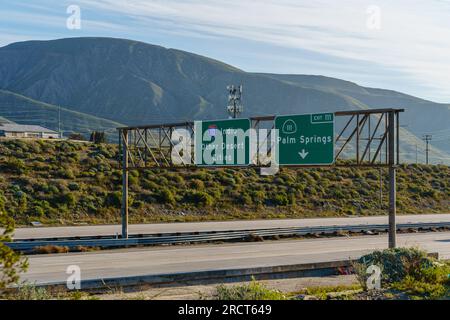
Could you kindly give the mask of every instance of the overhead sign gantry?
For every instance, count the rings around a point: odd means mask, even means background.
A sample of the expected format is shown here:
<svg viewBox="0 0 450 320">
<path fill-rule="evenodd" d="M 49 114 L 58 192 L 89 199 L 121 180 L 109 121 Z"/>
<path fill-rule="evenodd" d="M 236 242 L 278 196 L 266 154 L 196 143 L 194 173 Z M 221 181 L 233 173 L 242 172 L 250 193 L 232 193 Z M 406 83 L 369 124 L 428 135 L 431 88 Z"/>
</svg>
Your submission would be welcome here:
<svg viewBox="0 0 450 320">
<path fill-rule="evenodd" d="M 396 167 L 399 163 L 399 115 L 404 109 L 368 109 L 302 115 L 272 116 L 252 117 L 248 119 L 170 123 L 154 125 L 127 127 L 119 128 L 120 160 L 123 172 L 122 229 L 122 238 L 128 238 L 128 172 L 132 169 L 138 170 L 155 168 L 188 169 L 215 167 L 241 167 L 266 168 L 270 165 L 260 152 L 263 145 L 268 141 L 276 141 L 266 149 L 269 156 L 278 155 L 271 158 L 279 166 L 304 167 L 334 167 L 389 168 L 389 247 L 396 247 Z M 181 144 L 184 148 L 181 154 L 176 150 Z M 182 161 L 174 161 L 174 151 Z M 178 135 L 179 130 L 184 133 Z"/>
</svg>

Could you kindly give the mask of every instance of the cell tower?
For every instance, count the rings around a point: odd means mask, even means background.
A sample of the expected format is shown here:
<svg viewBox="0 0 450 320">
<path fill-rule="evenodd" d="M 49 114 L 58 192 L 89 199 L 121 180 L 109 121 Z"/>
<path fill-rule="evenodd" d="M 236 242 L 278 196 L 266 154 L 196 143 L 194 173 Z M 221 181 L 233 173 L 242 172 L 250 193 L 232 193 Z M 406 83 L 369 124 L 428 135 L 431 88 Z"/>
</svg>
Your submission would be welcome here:
<svg viewBox="0 0 450 320">
<path fill-rule="evenodd" d="M 432 139 L 432 135 L 431 135 L 428 134 L 423 136 L 423 139 L 426 143 L 426 163 L 428 166 L 429 162 L 429 153 L 430 149 L 429 148 L 429 144 Z"/>
<path fill-rule="evenodd" d="M 237 118 L 238 115 L 243 112 L 243 107 L 241 101 L 243 89 L 242 85 L 238 86 L 238 87 L 234 85 L 229 85 L 228 84 L 227 89 L 229 93 L 227 110 L 232 118 Z"/>
</svg>

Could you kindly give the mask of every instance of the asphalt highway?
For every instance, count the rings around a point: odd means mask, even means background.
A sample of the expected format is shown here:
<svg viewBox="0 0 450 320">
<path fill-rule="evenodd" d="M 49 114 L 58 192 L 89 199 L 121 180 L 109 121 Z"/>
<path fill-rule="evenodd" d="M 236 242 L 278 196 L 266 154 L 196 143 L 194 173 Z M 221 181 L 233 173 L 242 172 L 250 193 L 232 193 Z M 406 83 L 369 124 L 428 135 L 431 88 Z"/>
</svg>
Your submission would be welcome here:
<svg viewBox="0 0 450 320">
<path fill-rule="evenodd" d="M 68 276 L 66 272 L 67 266 L 76 265 L 80 267 L 82 279 L 98 279 L 145 275 L 157 275 L 188 272 L 274 266 L 318 262 L 324 262 L 356 258 L 375 249 L 382 249 L 387 247 L 387 235 L 372 236 L 348 237 L 300 240 L 285 240 L 261 242 L 187 246 L 155 247 L 99 251 L 95 252 L 43 255 L 29 256 L 30 270 L 22 278 L 31 282 L 46 283 L 65 282 Z M 450 232 L 431 232 L 427 233 L 398 234 L 398 246 L 419 247 L 431 252 L 438 252 L 443 259 L 450 259 Z"/>
</svg>

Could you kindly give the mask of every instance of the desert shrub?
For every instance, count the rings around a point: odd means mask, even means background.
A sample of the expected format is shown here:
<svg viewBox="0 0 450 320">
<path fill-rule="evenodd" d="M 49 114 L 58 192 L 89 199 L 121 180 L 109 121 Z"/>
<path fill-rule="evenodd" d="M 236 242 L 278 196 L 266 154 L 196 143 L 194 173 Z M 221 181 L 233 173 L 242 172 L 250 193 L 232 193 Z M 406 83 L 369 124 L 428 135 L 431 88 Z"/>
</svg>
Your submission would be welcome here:
<svg viewBox="0 0 450 320">
<path fill-rule="evenodd" d="M 2 295 L 2 291 L 11 284 L 16 284 L 19 280 L 19 274 L 26 271 L 28 267 L 28 261 L 25 259 L 18 253 L 14 251 L 5 244 L 5 242 L 11 242 L 14 231 L 15 224 L 13 219 L 5 210 L 5 200 L 3 194 L 0 194 L 0 228 L 4 229 L 0 233 L 0 295 Z"/>
<path fill-rule="evenodd" d="M 151 190 L 155 191 L 159 189 L 159 185 L 156 183 L 152 181 L 145 179 L 142 183 L 142 187 L 147 190 Z"/>
<path fill-rule="evenodd" d="M 244 205 L 251 205 L 253 203 L 252 198 L 249 194 L 245 193 L 243 193 L 242 195 L 241 193 L 239 200 L 240 198 L 240 203 L 242 203 Z"/>
<path fill-rule="evenodd" d="M 190 188 L 197 190 L 203 190 L 205 187 L 205 185 L 203 181 L 198 179 L 192 179 L 189 184 Z"/>
<path fill-rule="evenodd" d="M 42 207 L 38 205 L 34 205 L 31 210 L 30 213 L 31 216 L 44 217 L 45 213 L 45 211 Z"/>
<path fill-rule="evenodd" d="M 79 191 L 81 188 L 79 184 L 75 182 L 70 182 L 68 185 L 68 189 L 72 191 Z"/>
<path fill-rule="evenodd" d="M 264 191 L 252 191 L 251 193 L 252 201 L 256 204 L 263 204 L 266 198 L 266 195 Z"/>
<path fill-rule="evenodd" d="M 20 286 L 19 286 L 18 290 L 12 295 L 8 295 L 8 299 L 11 300 L 24 300 L 28 301 L 33 300 L 51 300 L 55 298 L 44 288 L 40 288 L 35 286 L 31 284 L 25 284 Z"/>
<path fill-rule="evenodd" d="M 174 194 L 167 188 L 161 188 L 157 195 L 157 198 L 160 203 L 166 204 L 170 204 L 172 205 L 176 203 L 176 200 Z"/>
<path fill-rule="evenodd" d="M 184 185 L 185 182 L 183 176 L 177 173 L 166 173 L 165 177 L 169 180 L 167 181 L 169 181 L 178 186 L 180 186 Z"/>
<path fill-rule="evenodd" d="M 269 289 L 262 284 L 257 282 L 253 279 L 249 284 L 230 286 L 228 287 L 222 284 L 216 287 L 216 299 L 219 300 L 286 300 L 287 298 L 283 293 L 277 290 L 273 290 Z"/>
<path fill-rule="evenodd" d="M 286 206 L 290 204 L 290 201 L 288 197 L 285 193 L 278 193 L 280 194 L 276 194 L 272 199 L 273 203 L 280 206 Z"/>
<path fill-rule="evenodd" d="M 128 182 L 130 186 L 138 185 L 139 183 L 139 178 L 135 176 L 131 175 L 130 175 L 128 179 Z"/>
<path fill-rule="evenodd" d="M 195 205 L 200 206 L 212 206 L 214 203 L 214 199 L 208 194 L 204 192 L 198 191 L 188 191 L 184 196 L 184 201 L 195 204 Z"/>
<path fill-rule="evenodd" d="M 14 174 L 24 174 L 27 170 L 26 164 L 23 160 L 15 158 L 8 158 L 3 164 L 3 170 L 6 172 Z"/>
<path fill-rule="evenodd" d="M 77 201 L 75 195 L 72 193 L 65 193 L 60 195 L 55 198 L 55 201 L 70 208 L 74 207 Z"/>
<path fill-rule="evenodd" d="M 111 207 L 120 208 L 121 206 L 122 199 L 122 195 L 120 191 L 119 193 L 118 191 L 116 192 L 112 192 L 108 193 L 108 194 L 105 201 L 106 205 Z"/>
<path fill-rule="evenodd" d="M 439 299 L 445 297 L 450 297 L 450 285 L 445 285 L 445 283 L 439 282 L 429 282 L 419 279 L 413 277 L 408 275 L 402 280 L 398 282 L 392 284 L 391 288 L 405 293 L 414 299 Z"/>
<path fill-rule="evenodd" d="M 208 180 L 208 173 L 202 170 L 203 171 L 197 171 L 189 175 L 189 178 L 192 179 L 196 179 L 204 181 Z"/>
<path fill-rule="evenodd" d="M 61 168 L 61 169 L 57 171 L 57 176 L 64 179 L 75 179 L 75 176 L 72 170 L 73 169 L 67 168 Z"/>
<path fill-rule="evenodd" d="M 445 263 L 440 263 L 427 256 L 426 252 L 420 250 L 415 248 L 398 248 L 380 251 L 376 251 L 360 258 L 358 262 L 354 266 L 358 279 L 363 287 L 365 287 L 368 275 L 366 273 L 367 267 L 371 265 L 378 265 L 382 271 L 382 286 L 403 292 L 414 298 L 434 299 L 449 296 L 450 290 L 450 281 L 449 277 L 450 271 L 450 265 Z"/>
</svg>

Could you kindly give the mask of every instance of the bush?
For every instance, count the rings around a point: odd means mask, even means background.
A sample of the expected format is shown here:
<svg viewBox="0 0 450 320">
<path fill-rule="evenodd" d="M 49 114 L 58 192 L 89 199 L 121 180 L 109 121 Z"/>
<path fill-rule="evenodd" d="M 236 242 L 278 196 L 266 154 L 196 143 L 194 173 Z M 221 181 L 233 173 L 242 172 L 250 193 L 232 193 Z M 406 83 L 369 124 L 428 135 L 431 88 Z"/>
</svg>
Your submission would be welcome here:
<svg viewBox="0 0 450 320">
<path fill-rule="evenodd" d="M 0 296 L 3 290 L 10 285 L 19 282 L 19 274 L 26 271 L 28 267 L 28 261 L 25 259 L 18 253 L 14 251 L 3 243 L 12 241 L 12 236 L 14 232 L 14 221 L 5 211 L 4 205 L 5 201 L 2 194 L 0 194 L 0 228 L 4 229 L 0 233 Z"/>
<path fill-rule="evenodd" d="M 272 290 L 267 288 L 263 285 L 257 282 L 254 279 L 248 284 L 228 287 L 224 285 L 219 285 L 216 289 L 216 299 L 219 300 L 287 300 L 286 296 L 278 290 Z"/>
<path fill-rule="evenodd" d="M 26 284 L 20 286 L 15 294 L 10 295 L 9 294 L 7 298 L 10 300 L 24 300 L 28 301 L 33 300 L 40 300 L 38 301 L 47 300 L 51 300 L 55 298 L 44 288 L 40 288 L 30 284 Z"/>
<path fill-rule="evenodd" d="M 190 181 L 190 187 L 193 189 L 198 190 L 202 190 L 206 187 L 205 186 L 204 182 L 198 179 L 194 179 Z"/>
<path fill-rule="evenodd" d="M 169 204 L 174 205 L 176 202 L 175 196 L 174 195 L 170 190 L 166 188 L 162 188 L 159 192 L 157 196 L 157 198 L 159 202 L 165 204 Z"/>
<path fill-rule="evenodd" d="M 121 192 L 111 192 L 113 193 L 108 193 L 108 194 L 105 201 L 107 206 L 118 208 L 121 208 L 122 196 Z"/>
<path fill-rule="evenodd" d="M 438 299 L 444 297 L 450 297 L 450 292 L 448 287 L 441 283 L 432 283 L 420 280 L 418 280 L 411 276 L 406 276 L 402 281 L 394 283 L 391 288 L 403 292 L 407 294 L 414 299 L 419 299 L 423 298 L 428 299 Z"/>
<path fill-rule="evenodd" d="M 373 253 L 362 257 L 354 266 L 358 279 L 363 287 L 365 288 L 368 275 L 366 273 L 367 267 L 371 265 L 378 265 L 382 270 L 382 286 L 403 292 L 414 298 L 434 299 L 449 296 L 450 290 L 450 264 L 440 263 L 427 256 L 426 252 L 413 248 L 411 249 L 400 248 L 396 249 L 389 249 L 381 251 L 376 251 Z"/>
<path fill-rule="evenodd" d="M 69 190 L 74 191 L 79 191 L 81 189 L 78 183 L 74 182 L 70 182 L 68 185 Z"/>
<path fill-rule="evenodd" d="M 198 206 L 202 205 L 203 206 L 212 206 L 214 203 L 214 199 L 208 194 L 204 192 L 194 191 L 190 191 L 185 194 L 184 199 L 187 203 L 188 202 L 192 203 Z"/>
<path fill-rule="evenodd" d="M 390 249 L 379 251 L 375 251 L 372 253 L 364 256 L 359 259 L 358 262 L 367 268 L 371 265 L 377 265 L 383 270 L 382 279 L 385 283 L 391 283 L 401 281 L 408 275 L 417 276 L 423 268 L 428 268 L 433 265 L 432 260 L 427 255 L 427 253 L 416 248 L 396 248 L 394 249 Z"/>
<path fill-rule="evenodd" d="M 74 194 L 72 193 L 66 193 L 58 197 L 58 202 L 62 204 L 67 205 L 67 207 L 74 207 L 74 206 L 76 203 L 76 198 Z"/>
<path fill-rule="evenodd" d="M 24 161 L 20 159 L 14 158 L 8 158 L 10 159 L 6 160 L 3 166 L 4 171 L 9 173 L 16 174 L 24 174 L 27 170 L 27 168 Z"/>
<path fill-rule="evenodd" d="M 282 206 L 286 206 L 290 204 L 290 201 L 287 195 L 283 193 L 279 194 L 276 194 L 274 198 L 273 197 L 273 202 L 277 205 Z"/>
<path fill-rule="evenodd" d="M 58 178 L 59 177 L 65 179 L 75 179 L 75 175 L 71 169 L 67 169 L 61 168 L 61 169 L 57 171 Z"/>
</svg>

